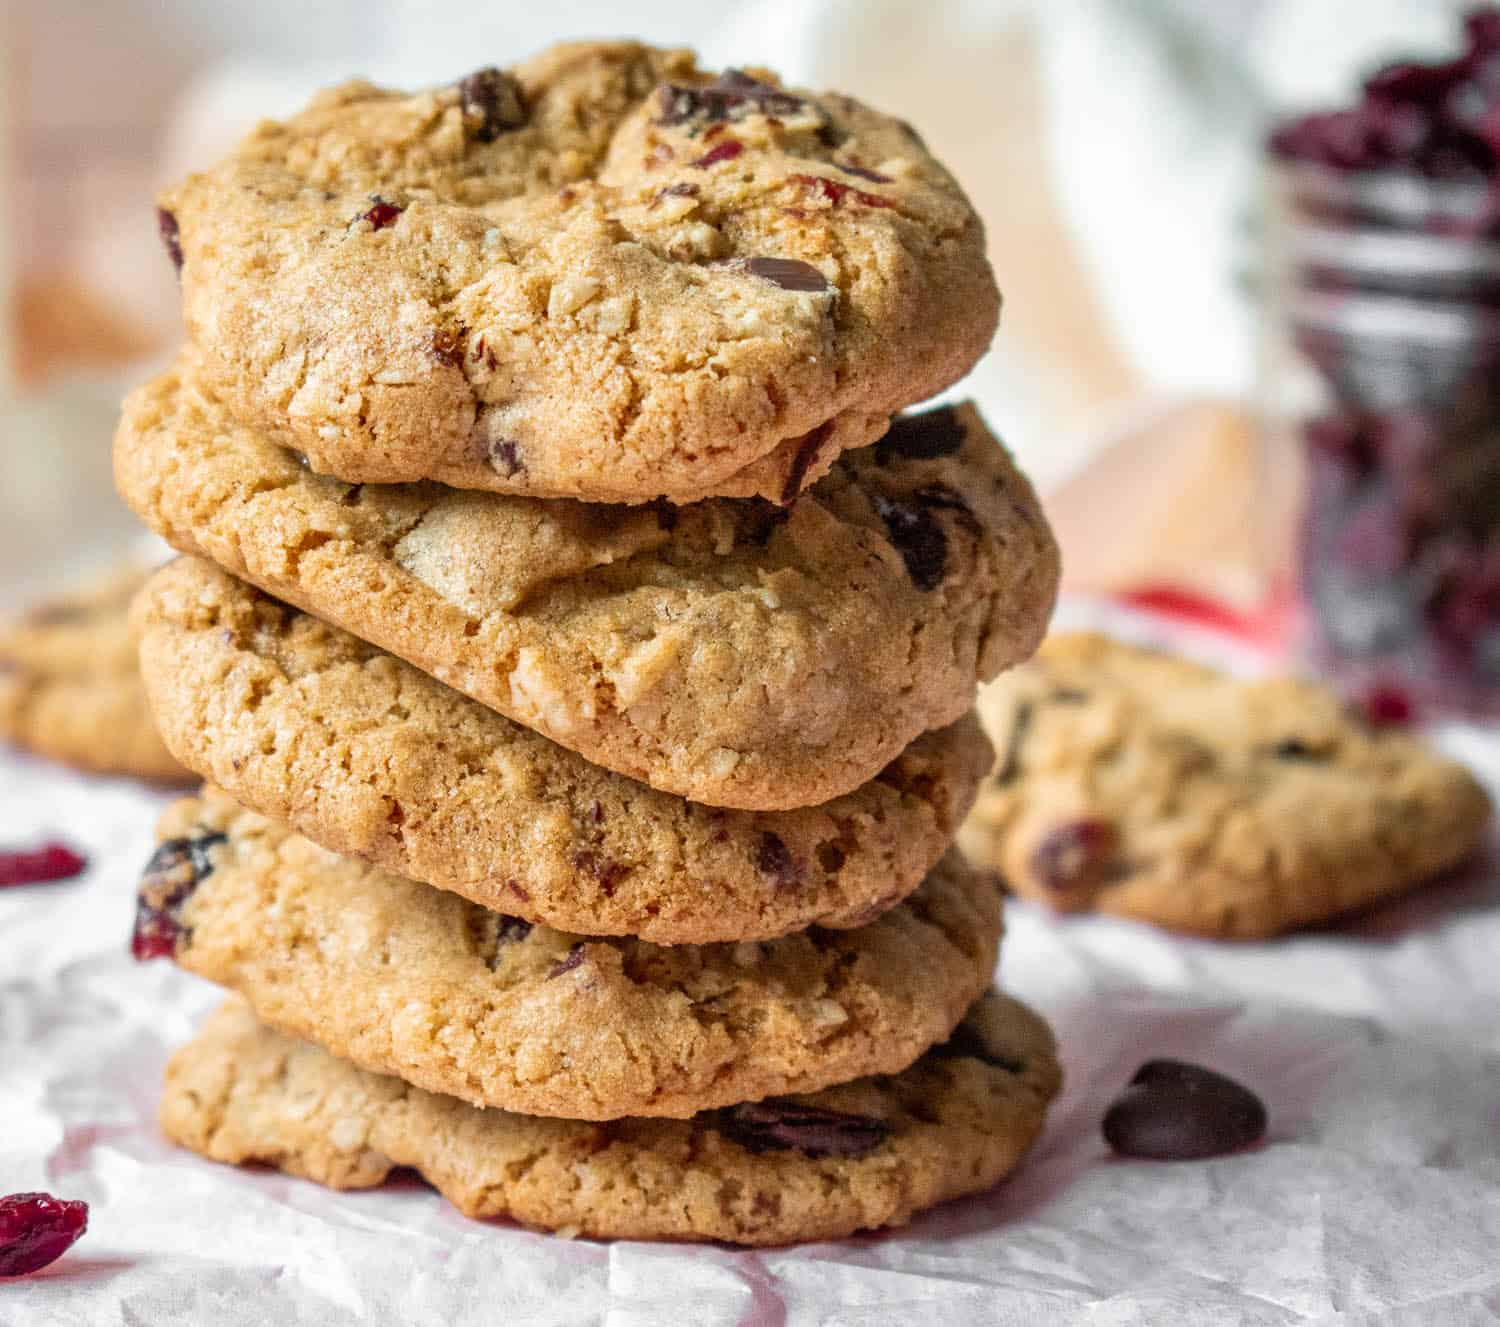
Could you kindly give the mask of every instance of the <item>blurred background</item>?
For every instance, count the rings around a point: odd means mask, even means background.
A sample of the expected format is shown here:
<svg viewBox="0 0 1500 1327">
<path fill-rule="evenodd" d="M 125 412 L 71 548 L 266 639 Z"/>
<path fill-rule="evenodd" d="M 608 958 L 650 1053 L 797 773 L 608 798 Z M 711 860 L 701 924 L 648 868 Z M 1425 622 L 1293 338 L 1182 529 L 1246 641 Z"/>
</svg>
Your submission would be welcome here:
<svg viewBox="0 0 1500 1327">
<path fill-rule="evenodd" d="M 706 65 L 767 64 L 793 83 L 843 89 L 914 122 L 980 206 L 1006 304 L 996 347 L 962 390 L 976 397 L 1046 494 L 1062 537 L 1070 584 L 1090 589 L 1181 586 L 1247 614 L 1273 607 L 1287 585 L 1298 448 L 1269 446 L 1264 429 L 1268 292 L 1262 176 L 1268 127 L 1298 111 L 1353 102 L 1361 75 L 1392 56 L 1451 57 L 1461 41 L 1459 0 L 740 0 L 732 5 L 671 0 L 535 5 L 431 5 L 408 0 L 260 0 L 252 5 L 193 0 L 9 0 L 0 49 L 0 283 L 7 311 L 0 351 L 5 410 L 0 476 L 0 590 L 9 600 L 120 545 L 131 525 L 109 493 L 108 442 L 118 395 L 166 355 L 178 335 L 174 278 L 156 237 L 151 200 L 156 187 L 220 153 L 259 117 L 290 113 L 318 86 L 356 74 L 406 86 L 447 81 L 483 63 L 505 64 L 559 37 L 629 34 L 697 47 Z"/>
</svg>

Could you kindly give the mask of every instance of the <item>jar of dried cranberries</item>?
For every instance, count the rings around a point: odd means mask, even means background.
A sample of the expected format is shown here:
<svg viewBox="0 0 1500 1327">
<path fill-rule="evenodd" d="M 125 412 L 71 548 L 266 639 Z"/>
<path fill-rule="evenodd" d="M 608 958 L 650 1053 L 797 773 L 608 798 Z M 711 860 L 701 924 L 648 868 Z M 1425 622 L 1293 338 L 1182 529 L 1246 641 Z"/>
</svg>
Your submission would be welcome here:
<svg viewBox="0 0 1500 1327">
<path fill-rule="evenodd" d="M 1270 140 L 1262 398 L 1269 412 L 1271 446 L 1295 438 L 1304 469 L 1297 579 L 1313 658 L 1380 719 L 1444 713 L 1500 718 L 1500 9 L 1467 18 L 1468 49 L 1448 64 L 1392 64 L 1366 80 L 1362 101 L 1350 109 L 1309 116 L 1278 128 Z"/>
</svg>

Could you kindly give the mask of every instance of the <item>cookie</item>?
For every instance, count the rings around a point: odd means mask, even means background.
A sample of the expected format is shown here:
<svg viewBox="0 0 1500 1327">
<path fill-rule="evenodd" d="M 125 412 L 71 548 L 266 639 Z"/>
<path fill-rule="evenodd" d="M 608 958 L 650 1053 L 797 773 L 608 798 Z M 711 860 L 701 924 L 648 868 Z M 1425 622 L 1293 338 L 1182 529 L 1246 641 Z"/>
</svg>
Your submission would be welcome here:
<svg viewBox="0 0 1500 1327">
<path fill-rule="evenodd" d="M 314 474 L 257 432 L 236 426 L 223 407 L 179 367 L 130 397 L 116 442 L 116 481 L 135 511 L 169 542 L 383 648 L 595 763 L 700 803 L 771 811 L 826 802 L 870 781 L 921 733 L 951 724 L 972 708 L 975 682 L 1032 653 L 1055 597 L 1058 553 L 1031 489 L 970 407 L 933 410 L 898 423 L 878 445 L 849 455 L 788 510 L 753 499 L 718 499 L 685 508 L 602 506 L 460 491 L 433 484 L 352 486 Z"/>
<path fill-rule="evenodd" d="M 990 763 L 991 750 L 972 714 L 946 730 L 921 737 L 871 783 L 817 808 L 761 813 L 707 809 L 603 770 L 358 639 L 271 599 L 202 561 L 184 558 L 159 572 L 139 602 L 142 667 L 153 706 L 170 745 L 189 766 L 243 803 L 305 834 L 316 842 L 527 920 L 591 935 L 634 935 L 662 944 L 772 938 L 816 924 L 838 928 L 861 925 L 914 889 L 950 844 Z"/>
<path fill-rule="evenodd" d="M 666 948 L 629 938 L 590 939 L 521 921 L 327 851 L 212 791 L 169 808 L 158 831 L 163 842 L 142 882 L 134 951 L 141 957 L 170 954 L 182 967 L 245 995 L 261 1020 L 371 1068 L 479 1105 L 571 1118 L 601 1119 L 629 1115 L 677 1116 L 777 1093 L 814 1090 L 867 1073 L 898 1071 L 947 1034 L 990 980 L 1002 927 L 998 886 L 950 852 L 912 895 L 857 931 L 812 930 L 770 941 Z"/>
<path fill-rule="evenodd" d="M 765 72 L 706 75 L 688 54 L 620 42 L 560 45 L 507 72 L 487 68 L 448 86 L 411 95 L 359 82 L 328 90 L 286 123 L 263 122 L 227 159 L 162 195 L 162 235 L 180 268 L 186 320 L 210 381 L 239 418 L 306 456 L 314 470 L 357 482 L 440 481 L 457 487 L 606 502 L 757 496 L 785 501 L 823 473 L 841 449 L 873 442 L 895 409 L 931 396 L 966 373 L 991 341 L 999 311 L 981 224 L 964 194 L 909 127 L 844 96 L 784 90 Z"/>
<path fill-rule="evenodd" d="M 211 1159 L 235 1164 L 264 1163 L 340 1190 L 377 1186 L 398 1166 L 413 1167 L 468 1217 L 507 1217 L 534 1227 L 602 1238 L 716 1240 L 752 1246 L 840 1238 L 859 1230 L 902 1225 L 923 1208 L 990 1188 L 1015 1168 L 1038 1134 L 1061 1079 L 1050 1029 L 1025 1005 L 991 991 L 972 1006 L 953 1038 L 895 1076 L 864 1078 L 809 1096 L 763 1102 L 681 1120 L 625 1119 L 599 1124 L 483 1110 L 357 1068 L 313 1046 L 262 1027 L 237 999 L 222 1007 L 169 1064 L 159 1119 L 169 1138 Z"/>
<path fill-rule="evenodd" d="M 1014 891 L 1066 911 L 1096 909 L 1191 933 L 1230 938 L 1266 937 L 1333 918 L 1399 892 L 1463 861 L 1478 845 L 1490 811 L 1487 795 L 1468 772 L 1409 735 L 1370 728 L 1323 688 L 1291 678 L 1246 682 L 1172 656 L 1089 634 L 1051 637 L 1034 660 L 982 692 L 980 713 L 1000 754 L 959 840 L 973 859 L 997 867 Z"/>
<path fill-rule="evenodd" d="M 35 753 L 87 772 L 129 775 L 162 782 L 184 781 L 188 776 L 158 737 L 145 696 L 128 623 L 129 603 L 148 573 L 142 568 L 117 569 L 88 586 L 37 605 L 0 633 L 0 737 Z"/>
</svg>

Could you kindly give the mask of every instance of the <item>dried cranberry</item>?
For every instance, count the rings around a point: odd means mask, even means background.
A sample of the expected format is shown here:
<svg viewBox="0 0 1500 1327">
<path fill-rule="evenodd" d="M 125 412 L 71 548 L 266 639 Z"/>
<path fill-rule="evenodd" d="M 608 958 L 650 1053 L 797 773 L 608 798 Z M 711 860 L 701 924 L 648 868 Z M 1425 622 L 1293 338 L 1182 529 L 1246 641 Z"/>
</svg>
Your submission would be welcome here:
<svg viewBox="0 0 1500 1327">
<path fill-rule="evenodd" d="M 593 877 L 599 885 L 601 892 L 607 897 L 612 897 L 617 887 L 631 872 L 632 868 L 621 863 L 603 858 L 591 850 L 584 850 L 574 854 L 573 861 L 574 868 Z"/>
<path fill-rule="evenodd" d="M 1475 54 L 1483 54 L 1500 49 L 1500 10 L 1486 8 L 1476 10 L 1467 15 L 1464 20 L 1464 27 L 1471 51 Z"/>
<path fill-rule="evenodd" d="M 566 955 L 551 966 L 546 975 L 546 979 L 552 979 L 572 971 L 579 967 L 585 960 L 585 951 L 583 943 L 579 942 L 574 944 Z"/>
<path fill-rule="evenodd" d="M 1109 1107 L 1102 1124 L 1105 1139 L 1115 1151 L 1130 1156 L 1161 1160 L 1201 1159 L 1232 1152 L 1261 1140 L 1268 1124 L 1265 1107 L 1257 1096 L 1238 1082 L 1200 1066 L 1173 1060 L 1155 1060 L 1142 1066 L 1124 1093 Z"/>
<path fill-rule="evenodd" d="M 181 916 L 183 908 L 200 883 L 211 874 L 215 864 L 210 850 L 228 840 L 224 833 L 205 833 L 194 836 L 169 839 L 160 844 L 147 864 L 138 892 L 137 910 L 131 943 L 131 953 L 138 961 L 173 956 L 183 931 Z"/>
<path fill-rule="evenodd" d="M 853 164 L 834 162 L 835 166 L 843 172 L 877 183 L 892 183 L 892 178 L 872 170 Z"/>
<path fill-rule="evenodd" d="M 901 415 L 892 420 L 889 430 L 876 444 L 875 457 L 878 464 L 886 465 L 896 458 L 915 460 L 935 459 L 955 454 L 961 449 L 966 435 L 953 406 L 941 406 L 919 413 Z"/>
<path fill-rule="evenodd" d="M 1029 859 L 1030 872 L 1046 887 L 1059 892 L 1096 887 L 1108 878 L 1118 843 L 1118 835 L 1114 825 L 1099 819 L 1087 818 L 1067 823 L 1049 832 L 1034 849 Z"/>
<path fill-rule="evenodd" d="M 760 834 L 757 848 L 756 865 L 759 872 L 771 878 L 778 889 L 787 889 L 800 885 L 803 874 L 803 866 L 794 857 L 782 839 L 775 833 L 765 831 Z"/>
<path fill-rule="evenodd" d="M 747 1150 L 756 1153 L 796 1149 L 811 1157 L 858 1157 L 877 1149 L 889 1136 L 892 1128 L 887 1123 L 868 1117 L 787 1102 L 770 1100 L 744 1103 L 710 1114 L 713 1129 Z"/>
<path fill-rule="evenodd" d="M 23 1192 L 0 1197 L 0 1277 L 17 1277 L 27 1275 L 48 1266 L 70 1248 L 87 1230 L 89 1208 L 86 1202 L 57 1199 L 44 1192 Z"/>
<path fill-rule="evenodd" d="M 894 205 L 889 199 L 860 190 L 844 183 L 821 176 L 802 174 L 793 174 L 789 178 L 792 182 L 812 191 L 816 197 L 826 200 L 836 207 L 848 197 L 864 205 L 874 208 L 889 208 Z"/>
<path fill-rule="evenodd" d="M 1410 722 L 1413 716 L 1413 705 L 1407 693 L 1394 685 L 1377 685 L 1370 688 L 1362 698 L 1362 707 L 1370 722 L 1379 726 L 1401 725 Z"/>
<path fill-rule="evenodd" d="M 157 207 L 156 214 L 159 236 L 176 271 L 180 274 L 184 263 L 184 257 L 181 245 L 179 224 L 174 214 L 165 208 Z"/>
<path fill-rule="evenodd" d="M 0 852 L 0 887 L 59 881 L 74 878 L 88 868 L 86 859 L 61 842 L 47 842 L 39 849 Z"/>
<path fill-rule="evenodd" d="M 752 114 L 780 117 L 796 116 L 810 104 L 772 84 L 754 78 L 738 70 L 730 69 L 710 84 L 696 87 L 668 84 L 658 91 L 656 123 L 662 125 L 685 125 L 695 127 L 740 120 Z"/>
<path fill-rule="evenodd" d="M 525 126 L 528 117 L 518 82 L 510 75 L 495 67 L 486 67 L 466 77 L 458 84 L 461 107 L 468 130 L 477 141 L 486 143 L 494 141 L 504 133 Z"/>
<path fill-rule="evenodd" d="M 404 206 L 396 204 L 377 195 L 371 195 L 371 206 L 365 211 L 358 214 L 353 220 L 357 221 L 368 221 L 374 231 L 378 231 L 393 225 L 405 209 Z"/>
<path fill-rule="evenodd" d="M 688 164 L 697 168 L 706 169 L 721 162 L 734 160 L 743 153 L 744 148 L 742 143 L 734 139 L 726 139 L 715 146 L 707 153 Z"/>
<path fill-rule="evenodd" d="M 1482 180 L 1494 177 L 1500 162 L 1500 121 L 1495 118 L 1498 87 L 1489 65 L 1500 38 L 1500 14 L 1490 8 L 1470 15 L 1465 24 L 1470 49 L 1458 59 L 1427 64 L 1407 60 L 1388 64 L 1365 79 L 1362 100 L 1353 107 L 1308 115 L 1275 129 L 1269 144 L 1278 155 L 1348 171 L 1407 170 L 1442 180 Z"/>
</svg>

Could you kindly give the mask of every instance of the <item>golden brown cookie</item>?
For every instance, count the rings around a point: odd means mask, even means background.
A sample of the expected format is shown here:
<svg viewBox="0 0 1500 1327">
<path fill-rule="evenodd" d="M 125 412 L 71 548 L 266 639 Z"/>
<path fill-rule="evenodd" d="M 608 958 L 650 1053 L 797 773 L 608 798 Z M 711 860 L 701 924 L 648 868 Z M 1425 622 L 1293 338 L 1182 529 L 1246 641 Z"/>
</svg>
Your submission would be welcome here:
<svg viewBox="0 0 1500 1327">
<path fill-rule="evenodd" d="M 184 558 L 157 573 L 137 605 L 144 678 L 163 733 L 184 762 L 242 802 L 320 843 L 529 921 L 592 935 L 633 935 L 664 944 L 770 938 L 815 925 L 858 926 L 912 891 L 947 849 L 990 763 L 991 750 L 972 714 L 946 730 L 921 737 L 869 784 L 821 806 L 782 812 L 727 811 L 699 806 L 601 769 L 356 638 L 269 598 L 204 561 Z"/>
<path fill-rule="evenodd" d="M 136 513 L 177 548 L 206 557 L 262 589 L 405 659 L 460 691 L 607 768 L 700 803 L 764 811 L 816 805 L 870 781 L 920 734 L 956 721 L 972 707 L 975 684 L 1033 652 L 1054 601 L 1057 551 L 1031 488 L 970 407 L 944 408 L 900 421 L 878 445 L 847 455 L 788 510 L 753 499 L 718 499 L 683 508 L 611 507 L 453 490 L 433 484 L 352 486 L 314 474 L 261 435 L 241 427 L 194 381 L 187 361 L 130 397 L 116 443 L 116 481 Z"/>
<path fill-rule="evenodd" d="M 398 1166 L 412 1166 L 467 1216 L 510 1218 L 538 1228 L 604 1238 L 717 1240 L 754 1246 L 839 1238 L 858 1230 L 901 1225 L 925 1207 L 989 1188 L 1014 1169 L 1038 1134 L 1061 1079 L 1050 1029 L 1024 1005 L 991 991 L 973 1006 L 953 1036 L 898 1075 L 860 1079 L 815 1094 L 733 1107 L 686 1120 L 625 1119 L 596 1124 L 481 1109 L 358 1069 L 320 1049 L 259 1026 L 242 1001 L 228 1002 L 170 1062 L 160 1114 L 163 1129 L 176 1142 L 216 1161 L 264 1163 L 340 1190 L 377 1186 Z"/>
<path fill-rule="evenodd" d="M 614 42 L 556 46 L 508 72 L 488 68 L 442 88 L 411 94 L 357 82 L 327 91 L 286 123 L 264 121 L 227 159 L 162 196 L 162 235 L 180 267 L 187 323 L 210 381 L 240 418 L 307 456 L 314 470 L 359 482 L 441 481 L 458 487 L 613 502 L 751 495 L 785 501 L 823 473 L 840 450 L 873 442 L 892 412 L 956 382 L 986 349 L 999 311 L 980 222 L 961 190 L 909 127 L 844 96 L 782 89 L 765 71 L 712 76 L 696 69 L 689 53 Z"/>
<path fill-rule="evenodd" d="M 309 1039 L 361 1065 L 479 1105 L 572 1118 L 603 1119 L 629 1115 L 685 1117 L 705 1109 L 784 1092 L 811 1091 L 864 1074 L 898 1071 L 948 1034 L 991 979 L 1002 925 L 997 883 L 950 852 L 914 894 L 856 931 L 811 930 L 769 941 L 665 948 L 629 938 L 590 939 L 521 921 L 334 854 L 211 791 L 170 807 L 158 832 L 163 842 L 143 877 L 133 949 L 138 957 L 172 956 L 181 966 L 246 996 L 262 1022 Z"/>
<path fill-rule="evenodd" d="M 997 765 L 959 839 L 972 858 L 997 868 L 1014 891 L 1066 911 L 1096 909 L 1188 932 L 1231 938 L 1263 937 L 1322 922 L 1411 887 L 1460 862 L 1474 851 L 1490 814 L 1489 798 L 1469 773 L 1412 736 L 1371 728 L 1323 688 L 1288 677 L 1248 683 L 1175 657 L 1090 634 L 1051 637 L 1034 660 L 988 687 L 981 696 L 981 716 L 997 748 Z"/>
<path fill-rule="evenodd" d="M 147 576 L 146 569 L 134 567 L 115 571 L 87 586 L 37 605 L 0 633 L 0 737 L 36 753 L 87 772 L 128 775 L 165 782 L 183 781 L 190 777 L 166 749 L 154 726 L 140 678 L 127 617 L 130 601 Z"/>
</svg>

